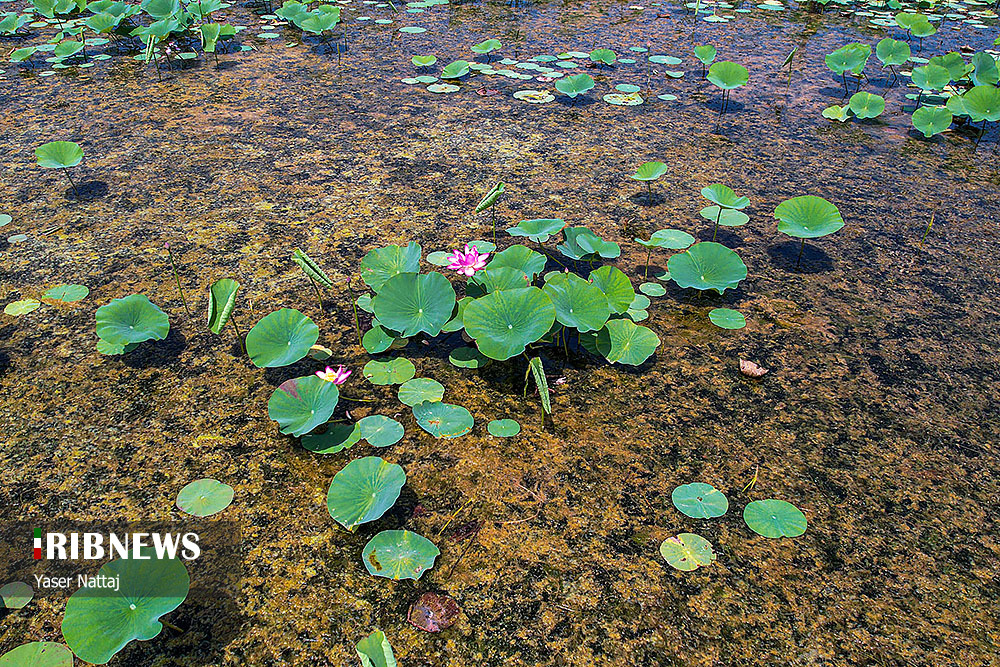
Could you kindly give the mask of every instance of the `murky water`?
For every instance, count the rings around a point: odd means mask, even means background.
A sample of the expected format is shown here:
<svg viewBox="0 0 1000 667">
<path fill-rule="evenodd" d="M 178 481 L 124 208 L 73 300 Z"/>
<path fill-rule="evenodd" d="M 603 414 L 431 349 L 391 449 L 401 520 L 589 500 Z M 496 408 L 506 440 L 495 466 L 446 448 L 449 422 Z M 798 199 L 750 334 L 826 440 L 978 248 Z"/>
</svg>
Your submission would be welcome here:
<svg viewBox="0 0 1000 667">
<path fill-rule="evenodd" d="M 113 521 L 176 519 L 175 493 L 193 478 L 215 477 L 236 487 L 236 502 L 220 516 L 242 524 L 243 583 L 222 595 L 193 597 L 167 617 L 183 630 L 129 645 L 112 665 L 343 665 L 355 663 L 353 644 L 377 626 L 387 633 L 401 665 L 993 665 L 1000 640 L 997 525 L 1000 322 L 997 131 L 972 152 L 971 133 L 956 131 L 926 142 L 911 135 L 902 90 L 869 68 L 870 90 L 887 96 L 887 112 L 877 121 L 830 124 L 819 113 L 842 96 L 839 80 L 822 65 L 825 54 L 849 41 L 881 38 L 856 19 L 754 10 L 727 24 L 706 24 L 674 7 L 549 3 L 525 8 L 465 2 L 397 16 L 394 26 L 348 21 L 350 51 L 342 58 L 302 45 L 287 27 L 278 41 L 255 39 L 261 22 L 249 7 L 225 12 L 257 49 L 158 77 L 127 56 L 47 79 L 9 66 L 0 89 L 1 209 L 15 218 L 3 231 L 30 238 L 1 248 L 0 293 L 5 304 L 67 281 L 90 286 L 87 300 L 0 320 L 0 498 L 7 517 Z M 522 399 L 524 366 L 513 361 L 477 371 L 455 369 L 445 358 L 458 341 L 410 345 L 403 353 L 477 418 L 472 435 L 440 441 L 421 431 L 392 388 L 370 386 L 358 371 L 369 358 L 356 344 L 346 293 L 328 296 L 323 312 L 289 253 L 299 246 L 331 272 L 346 276 L 369 248 L 417 239 L 426 253 L 489 234 L 489 219 L 471 210 L 497 179 L 509 183 L 497 215 L 506 226 L 524 218 L 561 217 L 623 245 L 619 266 L 640 283 L 645 252 L 631 238 L 672 226 L 709 239 L 699 189 L 722 182 L 752 199 L 749 225 L 719 232 L 750 268 L 738 290 L 702 297 L 669 284 L 646 322 L 664 341 L 652 362 L 638 369 L 610 367 L 578 349 L 545 355 L 555 414 L 543 425 L 537 395 Z M 386 451 L 362 443 L 336 456 L 308 453 L 267 419 L 266 399 L 282 380 L 316 370 L 314 361 L 260 371 L 241 355 L 230 331 L 215 337 L 203 326 L 208 284 L 229 275 L 244 284 L 238 315 L 244 327 L 277 307 L 297 307 L 316 321 L 336 361 L 357 370 L 344 392 L 378 402 L 347 405 L 351 416 L 392 415 L 407 427 L 403 441 Z M 685 58 L 678 81 L 643 63 L 592 72 L 602 93 L 610 83 L 639 83 L 652 103 L 630 108 L 607 106 L 593 90 L 582 103 L 524 104 L 510 93 L 552 85 L 476 76 L 453 95 L 435 95 L 399 81 L 416 73 L 409 56 L 433 52 L 442 64 L 470 54 L 466 47 L 493 35 L 513 58 L 608 46 L 624 56 L 631 45 Z M 348 461 L 374 452 L 406 468 L 404 496 L 384 519 L 349 534 L 331 521 L 324 503 L 329 481 Z M 135 291 L 145 293 L 171 315 L 171 336 L 116 359 L 95 353 L 94 309 Z M 370 577 L 360 563 L 361 546 L 379 529 L 405 527 L 432 538 L 443 551 L 434 568 L 415 584 Z M 802 271 L 793 270 L 798 244 L 777 233 L 771 211 L 781 199 L 817 194 L 837 204 L 847 224 L 840 233 L 806 244 Z M 64 601 L 40 596 L 28 607 L 0 618 L 0 651 L 33 639 L 59 641 Z M 807 513 L 809 530 L 795 540 L 768 540 L 749 532 L 739 515 L 747 501 L 786 498 Z M 689 49 L 703 42 L 750 68 L 752 84 L 734 92 L 729 114 L 717 121 L 718 98 Z M 691 480 L 710 482 L 728 495 L 733 507 L 721 520 L 695 522 L 670 506 L 670 490 Z M 720 560 L 693 573 L 674 572 L 657 553 L 662 539 L 692 529 L 714 542 Z M 408 605 L 426 590 L 448 592 L 464 610 L 456 626 L 433 636 L 406 623 Z M 81 142 L 87 157 L 74 174 L 86 196 L 73 200 L 61 175 L 34 166 L 33 147 L 56 138 Z M 924 57 L 963 45 L 984 49 L 998 32 L 965 27 L 924 40 Z M 651 158 L 669 165 L 651 207 L 629 173 Z M 735 333 L 711 326 L 706 313 L 720 304 L 742 310 L 750 325 Z M 171 242 L 195 318 L 186 317 L 162 247 Z M 498 417 L 516 418 L 525 428 L 514 440 L 490 437 L 484 424 Z M 772 370 L 762 381 L 747 381 L 736 369 L 742 356 Z M 780 62 L 798 45 L 790 86 Z M 391 16 L 358 4 L 344 15 Z M 423 25 L 426 34 L 400 35 L 399 25 Z M 483 82 L 502 94 L 476 95 Z"/>
</svg>

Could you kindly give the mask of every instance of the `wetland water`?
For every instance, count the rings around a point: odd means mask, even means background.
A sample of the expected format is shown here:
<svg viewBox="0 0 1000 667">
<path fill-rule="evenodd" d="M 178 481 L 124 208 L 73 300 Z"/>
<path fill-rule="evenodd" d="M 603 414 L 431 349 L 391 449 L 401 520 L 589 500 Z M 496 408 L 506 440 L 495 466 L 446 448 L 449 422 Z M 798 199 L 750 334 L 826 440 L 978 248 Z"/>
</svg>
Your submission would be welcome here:
<svg viewBox="0 0 1000 667">
<path fill-rule="evenodd" d="M 823 57 L 849 41 L 873 43 L 903 31 L 871 28 L 864 17 L 748 8 L 728 23 L 705 23 L 677 6 L 576 3 L 502 4 L 456 3 L 400 14 L 355 3 L 343 5 L 350 47 L 341 60 L 283 25 L 280 39 L 261 39 L 260 9 L 236 5 L 220 12 L 254 49 L 162 74 L 126 55 L 46 77 L 9 63 L 0 79 L 0 209 L 14 218 L 2 231 L 28 237 L 0 248 L 0 294 L 5 304 L 67 282 L 87 285 L 91 295 L 74 304 L 47 304 L 23 317 L 0 316 L 0 504 L 7 519 L 118 522 L 184 520 L 173 500 L 188 481 L 211 476 L 235 488 L 235 502 L 218 517 L 241 527 L 241 578 L 220 594 L 193 596 L 165 618 L 179 628 L 125 647 L 111 665 L 356 665 L 354 644 L 377 627 L 386 632 L 401 666 L 491 665 L 996 665 L 1000 634 L 997 425 L 1000 409 L 999 133 L 995 128 L 973 153 L 971 133 L 960 128 L 926 141 L 913 134 L 903 95 L 871 58 L 866 89 L 887 97 L 880 119 L 835 123 L 820 116 L 844 91 Z M 458 339 L 412 340 L 402 353 L 476 418 L 475 429 L 461 438 L 437 439 L 420 429 L 392 387 L 370 385 L 359 371 L 370 357 L 357 345 L 347 293 L 327 292 L 323 311 L 290 253 L 301 247 L 333 276 L 347 276 L 370 248 L 416 240 L 427 253 L 491 234 L 489 214 L 471 211 L 498 179 L 508 186 L 496 209 L 500 230 L 526 218 L 562 218 L 622 245 L 616 266 L 641 283 L 645 250 L 631 239 L 670 226 L 710 240 L 700 188 L 720 182 L 751 198 L 748 225 L 721 229 L 718 240 L 738 252 L 750 271 L 737 290 L 700 295 L 668 281 L 645 321 L 662 342 L 642 367 L 611 365 L 576 346 L 544 352 L 554 414 L 543 424 L 537 394 L 522 398 L 526 365 L 517 358 L 479 370 L 457 369 L 447 360 Z M 342 390 L 375 403 L 340 402 L 335 419 L 384 413 L 401 421 L 407 432 L 398 444 L 380 451 L 363 442 L 340 454 L 316 455 L 278 431 L 265 406 L 278 383 L 323 368 L 310 358 L 286 368 L 257 369 L 241 352 L 230 328 L 217 337 L 204 328 L 207 287 L 224 276 L 243 284 L 236 313 L 243 331 L 273 309 L 295 307 L 316 321 L 332 360 L 355 371 Z M 576 103 L 526 104 L 511 93 L 553 84 L 473 74 L 452 94 L 436 95 L 400 79 L 416 75 L 412 54 L 436 54 L 440 64 L 472 56 L 468 45 L 498 37 L 511 59 L 607 46 L 639 62 L 589 70 L 599 85 Z M 381 520 L 348 533 L 331 519 L 324 504 L 330 481 L 350 460 L 370 454 L 403 466 L 408 480 L 399 501 Z M 170 335 L 122 356 L 96 353 L 95 308 L 133 292 L 145 294 L 170 316 Z M 404 527 L 432 539 L 442 551 L 434 567 L 417 582 L 371 577 L 361 564 L 360 549 L 379 529 Z M 836 203 L 847 226 L 807 245 L 797 271 L 798 242 L 775 231 L 774 206 L 803 193 Z M 0 653 L 28 641 L 59 641 L 66 598 L 43 596 L 0 617 Z M 782 498 L 803 509 L 810 526 L 799 538 L 770 540 L 751 532 L 740 517 L 747 501 Z M 719 121 L 719 91 L 703 80 L 690 48 L 707 42 L 751 72 Z M 671 505 L 671 490 L 692 481 L 707 481 L 730 497 L 730 512 L 709 522 L 686 518 Z M 713 542 L 719 560 L 692 572 L 675 571 L 658 554 L 661 541 L 680 532 L 696 532 Z M 437 635 L 407 624 L 407 608 L 424 591 L 446 592 L 463 610 L 456 624 Z M 72 173 L 83 195 L 76 199 L 61 174 L 35 166 L 33 148 L 55 138 L 80 142 L 87 156 Z M 998 33 L 995 20 L 985 29 L 943 27 L 915 56 L 989 47 Z M 600 100 L 614 82 L 641 85 L 647 104 L 621 108 Z M 668 165 L 648 205 L 645 186 L 627 178 L 647 159 Z M 736 332 L 713 327 L 706 313 L 719 305 L 741 310 L 749 324 Z M 674 80 L 630 46 L 684 58 Z M 521 422 L 521 435 L 504 440 L 487 434 L 485 423 L 504 416 Z M 170 242 L 193 317 L 186 316 L 163 246 Z M 741 357 L 771 369 L 760 381 L 739 374 Z M 211 561 L 193 561 L 192 582 L 213 577 Z M 4 49 L 43 42 L 52 29 L 4 45 Z M 355 20 L 364 14 L 394 19 L 389 26 Z M 790 83 L 781 62 L 797 46 Z M 668 251 L 653 251 L 653 269 L 664 268 Z M 425 34 L 400 34 L 403 25 L 426 27 Z"/>
</svg>

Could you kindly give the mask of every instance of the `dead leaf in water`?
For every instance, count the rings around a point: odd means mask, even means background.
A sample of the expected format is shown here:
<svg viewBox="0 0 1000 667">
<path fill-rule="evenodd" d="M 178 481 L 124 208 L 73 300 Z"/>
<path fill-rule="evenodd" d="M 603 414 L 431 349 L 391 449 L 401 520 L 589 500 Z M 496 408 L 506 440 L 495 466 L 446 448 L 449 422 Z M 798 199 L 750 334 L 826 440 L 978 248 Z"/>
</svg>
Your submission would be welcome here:
<svg viewBox="0 0 1000 667">
<path fill-rule="evenodd" d="M 752 378 L 759 378 L 769 372 L 768 370 L 751 361 L 740 359 L 739 364 L 739 370 L 744 376 Z"/>
<path fill-rule="evenodd" d="M 457 619 L 461 611 L 456 601 L 448 595 L 429 592 L 424 594 L 410 606 L 407 618 L 408 622 L 420 629 L 429 632 L 439 632 L 451 626 Z"/>
</svg>

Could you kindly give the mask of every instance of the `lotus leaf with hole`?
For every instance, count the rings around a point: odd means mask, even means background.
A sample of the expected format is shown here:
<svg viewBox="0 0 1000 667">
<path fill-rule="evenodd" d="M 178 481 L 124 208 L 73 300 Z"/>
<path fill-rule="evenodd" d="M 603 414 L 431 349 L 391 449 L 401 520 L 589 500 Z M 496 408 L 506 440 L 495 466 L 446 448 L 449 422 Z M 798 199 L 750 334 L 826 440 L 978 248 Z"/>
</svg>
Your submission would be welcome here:
<svg viewBox="0 0 1000 667">
<path fill-rule="evenodd" d="M 699 519 L 705 519 L 723 516 L 728 510 L 729 504 L 728 500 L 724 494 L 711 485 L 703 482 L 696 482 L 675 487 L 671 495 L 672 503 L 678 510 L 687 516 Z"/>
<path fill-rule="evenodd" d="M 245 342 L 247 352 L 255 366 L 263 368 L 286 366 L 302 359 L 307 355 L 311 347 L 317 343 L 319 335 L 319 329 L 312 320 L 297 310 L 288 308 L 284 308 L 266 315 L 248 332 Z"/>
<path fill-rule="evenodd" d="M 384 385 L 401 384 L 413 378 L 415 374 L 415 367 L 410 360 L 403 358 L 399 358 L 384 362 L 374 360 L 367 362 L 362 371 L 363 376 L 375 385 Z"/>
<path fill-rule="evenodd" d="M 555 308 L 557 321 L 565 326 L 574 328 L 581 332 L 600 330 L 607 322 L 611 313 L 607 297 L 597 286 L 571 273 L 557 273 L 548 279 L 542 289 L 550 299 Z"/>
<path fill-rule="evenodd" d="M 133 640 L 150 640 L 159 635 L 163 627 L 157 619 L 179 607 L 189 592 L 190 580 L 187 569 L 181 561 L 175 558 L 160 558 L 150 549 L 140 553 L 141 558 L 116 559 L 102 566 L 97 575 L 118 580 L 118 590 L 113 592 L 105 589 L 84 587 L 73 593 L 68 600 L 61 627 L 63 636 L 72 652 L 84 662 L 103 665 Z"/>
<path fill-rule="evenodd" d="M 540 289 L 533 286 L 520 289 L 497 291 L 472 301 L 466 308 L 464 318 L 466 332 L 475 340 L 481 353 L 490 358 L 502 361 L 522 353 L 529 344 L 537 341 L 548 332 L 555 320 L 555 308 L 550 298 Z"/>
<path fill-rule="evenodd" d="M 805 515 L 792 504 L 782 500 L 771 499 L 750 502 L 744 509 L 743 518 L 749 528 L 755 532 L 767 538 L 794 537 L 800 536 L 806 531 L 807 523 Z"/>
<path fill-rule="evenodd" d="M 169 332 L 169 321 L 167 315 L 144 295 L 137 294 L 115 299 L 96 310 L 96 332 L 98 337 L 110 344 L 123 346 L 140 343 L 149 340 L 163 340 Z"/>
<path fill-rule="evenodd" d="M 401 273 L 418 273 L 420 269 L 421 248 L 418 243 L 410 241 L 405 248 L 397 245 L 391 245 L 369 251 L 361 261 L 361 276 L 363 281 L 377 293 L 388 279 Z"/>
<path fill-rule="evenodd" d="M 624 273 L 615 267 L 605 266 L 596 269 L 590 273 L 589 280 L 602 291 L 608 300 L 612 313 L 619 314 L 626 312 L 636 295 L 630 280 Z"/>
<path fill-rule="evenodd" d="M 402 273 L 389 278 L 381 287 L 372 304 L 376 316 L 380 324 L 407 337 L 420 333 L 436 336 L 450 319 L 456 302 L 455 292 L 447 278 L 435 271 L 427 274 Z"/>
<path fill-rule="evenodd" d="M 411 407 L 419 403 L 427 401 L 430 402 L 441 401 L 445 390 L 442 384 L 432 379 L 426 378 L 414 378 L 404 383 L 399 387 L 398 394 L 399 400 L 404 404 Z"/>
<path fill-rule="evenodd" d="M 336 474 L 329 488 L 327 496 L 327 507 L 331 517 L 350 531 L 354 531 L 358 525 L 377 520 L 394 505 L 406 480 L 405 472 L 401 466 L 389 463 L 379 457 L 369 456 L 352 461 Z"/>
<path fill-rule="evenodd" d="M 357 643 L 356 648 L 362 667 L 398 667 L 390 644 L 382 630 L 377 630 Z"/>
<path fill-rule="evenodd" d="M 274 390 L 268 402 L 268 417 L 279 424 L 281 433 L 301 436 L 311 431 L 331 418 L 339 399 L 338 386 L 312 375 L 286 380 Z"/>
<path fill-rule="evenodd" d="M 747 275 L 747 268 L 737 253 L 723 245 L 713 242 L 698 242 L 685 251 L 675 254 L 669 258 L 667 264 L 671 279 L 682 288 L 690 287 L 701 290 L 711 289 L 722 295 L 726 289 L 735 288 Z"/>
<path fill-rule="evenodd" d="M 368 415 L 357 422 L 360 437 L 375 447 L 387 447 L 395 444 L 401 440 L 405 433 L 403 426 L 398 421 L 382 415 Z"/>
<path fill-rule="evenodd" d="M 716 560 L 716 556 L 709 541 L 698 535 L 690 533 L 680 533 L 679 535 L 667 539 L 661 544 L 660 549 L 661 556 L 674 568 L 683 571 L 693 571 L 699 567 L 709 565 Z"/>
<path fill-rule="evenodd" d="M 21 645 L 3 654 L 0 658 L 0 667 L 73 667 L 74 663 L 73 654 L 67 647 L 54 642 L 39 641 Z"/>
<path fill-rule="evenodd" d="M 930 138 L 939 133 L 948 129 L 953 121 L 953 115 L 947 108 L 939 107 L 925 107 L 918 108 L 914 111 L 911 119 L 913 127 L 922 132 L 925 138 Z"/>
<path fill-rule="evenodd" d="M 370 574 L 396 580 L 405 579 L 419 579 L 424 572 L 432 567 L 440 551 L 430 540 L 418 534 L 404 530 L 385 530 L 376 535 L 363 547 L 362 558 L 365 566 Z"/>
<path fill-rule="evenodd" d="M 601 355 L 611 363 L 619 363 L 636 366 L 640 365 L 653 355 L 660 344 L 660 340 L 653 331 L 646 327 L 638 325 L 627 319 L 615 319 L 608 322 L 597 334 L 597 348 Z"/>
<path fill-rule="evenodd" d="M 531 220 L 522 220 L 517 225 L 506 230 L 511 236 L 518 237 L 526 237 L 535 242 L 540 244 L 546 242 L 550 237 L 563 229 L 566 225 L 565 221 L 561 219 L 533 219 Z"/>
</svg>

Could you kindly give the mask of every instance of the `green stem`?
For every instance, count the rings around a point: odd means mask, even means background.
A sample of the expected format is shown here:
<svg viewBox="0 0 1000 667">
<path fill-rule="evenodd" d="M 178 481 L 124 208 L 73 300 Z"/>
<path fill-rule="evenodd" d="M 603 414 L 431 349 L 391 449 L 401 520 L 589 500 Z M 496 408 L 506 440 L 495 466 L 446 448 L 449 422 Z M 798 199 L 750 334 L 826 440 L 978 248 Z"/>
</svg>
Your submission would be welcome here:
<svg viewBox="0 0 1000 667">
<path fill-rule="evenodd" d="M 185 311 L 189 317 L 193 317 L 185 298 L 176 265 L 168 242 L 166 245 L 169 259 L 178 289 Z"/>
<path fill-rule="evenodd" d="M 235 329 L 238 340 L 240 343 L 244 353 L 246 353 L 245 343 L 241 332 L 237 322 L 231 312 L 229 319 L 230 322 L 234 329 Z"/>
<path fill-rule="evenodd" d="M 349 297 L 351 301 L 353 310 L 354 321 L 359 344 L 363 347 L 362 340 L 362 336 L 360 327 L 356 301 L 353 295 L 353 291 L 351 287 L 351 277 L 348 278 L 346 285 L 349 293 Z"/>
<path fill-rule="evenodd" d="M 644 280 L 647 277 L 651 252 L 651 247 L 647 247 L 647 253 L 644 272 L 643 276 Z"/>
<path fill-rule="evenodd" d="M 79 193 L 72 178 L 70 176 L 68 171 L 63 172 L 65 173 L 71 185 L 75 196 L 79 198 Z"/>
<path fill-rule="evenodd" d="M 315 281 L 310 278 L 310 282 L 312 285 L 316 294 L 318 300 L 321 313 L 323 312 L 323 305 L 321 293 L 318 286 Z"/>
<path fill-rule="evenodd" d="M 721 213 L 723 207 L 719 206 L 719 211 L 713 232 L 712 241 L 715 241 L 718 227 L 721 219 Z"/>
<path fill-rule="evenodd" d="M 339 398 L 356 402 L 374 403 L 379 401 L 373 399 L 365 399 L 348 396 L 340 392 Z"/>
</svg>

